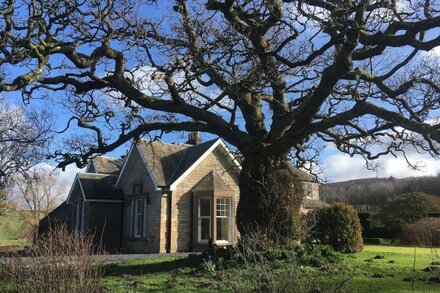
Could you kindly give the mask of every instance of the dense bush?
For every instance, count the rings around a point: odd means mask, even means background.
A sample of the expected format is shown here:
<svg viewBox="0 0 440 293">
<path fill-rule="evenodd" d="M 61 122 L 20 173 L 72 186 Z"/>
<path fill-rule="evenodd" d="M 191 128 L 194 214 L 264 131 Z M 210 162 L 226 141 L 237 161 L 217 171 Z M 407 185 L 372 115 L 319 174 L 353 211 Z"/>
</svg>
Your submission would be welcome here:
<svg viewBox="0 0 440 293">
<path fill-rule="evenodd" d="M 401 237 L 401 242 L 407 244 L 411 244 L 425 246 L 440 246 L 440 218 L 424 218 L 414 223 L 405 225 Z"/>
<path fill-rule="evenodd" d="M 436 196 L 423 193 L 409 193 L 407 194 L 400 195 L 393 199 L 387 202 L 377 215 L 381 222 L 391 229 L 395 229 L 402 231 L 403 227 L 409 223 L 414 223 L 420 219 L 428 217 L 430 213 L 440 211 L 440 198 Z"/>
<path fill-rule="evenodd" d="M 326 245 L 310 244 L 299 245 L 295 250 L 295 255 L 298 262 L 302 265 L 306 265 L 316 267 L 324 266 L 330 263 L 336 263 L 341 260 L 341 255 L 337 252 L 330 246 Z"/>
<path fill-rule="evenodd" d="M 309 236 L 307 237 L 306 241 L 330 245 L 337 251 L 347 253 L 359 252 L 363 250 L 362 232 L 362 228 L 356 212 L 352 206 L 344 203 L 336 203 L 328 207 L 324 207 L 310 212 L 304 219 L 309 222 L 315 222 Z"/>
</svg>

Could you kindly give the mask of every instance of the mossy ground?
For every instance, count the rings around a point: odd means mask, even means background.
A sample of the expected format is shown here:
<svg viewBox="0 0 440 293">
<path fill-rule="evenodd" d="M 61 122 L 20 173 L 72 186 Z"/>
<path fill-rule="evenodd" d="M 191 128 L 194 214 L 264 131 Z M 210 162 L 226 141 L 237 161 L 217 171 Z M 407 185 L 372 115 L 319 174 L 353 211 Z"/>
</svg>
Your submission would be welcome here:
<svg viewBox="0 0 440 293">
<path fill-rule="evenodd" d="M 325 288 L 327 284 L 349 278 L 347 284 L 349 292 L 412 292 L 412 285 L 415 292 L 440 292 L 440 284 L 428 283 L 427 279 L 432 274 L 423 270 L 433 261 L 432 250 L 427 248 L 416 248 L 416 263 L 415 268 L 413 272 L 414 252 L 414 247 L 383 246 L 367 245 L 361 254 L 344 254 L 342 263 L 336 265 L 335 270 L 328 272 L 311 267 L 317 287 Z M 105 288 L 112 292 L 143 292 L 147 291 L 168 292 L 209 292 L 228 291 L 222 283 L 221 276 L 210 272 L 204 272 L 199 269 L 200 257 L 193 257 L 187 258 L 164 258 L 133 261 L 112 265 L 102 281 Z M 403 280 L 414 276 L 416 280 L 413 284 Z M 372 259 L 378 255 L 383 256 L 383 259 Z"/>
</svg>

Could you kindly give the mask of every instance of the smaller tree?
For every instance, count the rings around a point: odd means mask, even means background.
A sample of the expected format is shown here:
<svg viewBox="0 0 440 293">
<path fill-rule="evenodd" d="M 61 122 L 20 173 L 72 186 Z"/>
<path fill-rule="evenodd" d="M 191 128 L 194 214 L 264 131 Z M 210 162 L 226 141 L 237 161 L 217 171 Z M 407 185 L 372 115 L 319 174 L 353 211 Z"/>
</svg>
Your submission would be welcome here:
<svg viewBox="0 0 440 293">
<path fill-rule="evenodd" d="M 359 219 L 355 210 L 351 205 L 344 203 L 338 202 L 328 207 L 323 207 L 310 212 L 305 217 L 309 222 L 311 218 L 314 223 L 313 228 L 308 239 L 310 241 L 330 245 L 337 251 L 345 253 L 353 253 L 362 251 L 363 247 L 362 232 L 362 228 Z"/>
<path fill-rule="evenodd" d="M 440 198 L 433 195 L 422 193 L 408 193 L 399 196 L 387 202 L 378 214 L 377 216 L 381 222 L 391 229 L 395 229 L 401 232 L 405 224 L 414 223 L 420 219 L 428 217 L 431 212 L 440 211 Z"/>
<path fill-rule="evenodd" d="M 64 182 L 57 182 L 55 175 L 42 168 L 34 168 L 34 169 L 24 174 L 15 177 L 13 181 L 12 194 L 11 200 L 15 203 L 15 207 L 20 210 L 22 216 L 29 225 L 31 229 L 32 240 L 35 242 L 38 236 L 39 221 L 48 215 L 56 206 L 61 196 L 65 191 L 65 186 Z"/>
<path fill-rule="evenodd" d="M 45 149 L 51 141 L 52 137 L 51 128 L 53 123 L 51 114 L 46 111 L 37 111 L 29 109 L 25 109 L 21 106 L 8 104 L 4 98 L 0 95 L 0 216 L 7 206 L 6 198 L 9 191 L 12 177 L 18 174 L 23 174 L 33 166 L 39 162 L 44 158 Z"/>
</svg>

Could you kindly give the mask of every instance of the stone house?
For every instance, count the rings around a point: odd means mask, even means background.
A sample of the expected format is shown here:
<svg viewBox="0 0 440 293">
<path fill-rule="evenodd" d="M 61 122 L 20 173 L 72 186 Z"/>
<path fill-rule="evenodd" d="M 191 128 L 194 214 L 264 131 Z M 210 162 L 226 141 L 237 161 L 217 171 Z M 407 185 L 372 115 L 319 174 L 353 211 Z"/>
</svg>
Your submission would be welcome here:
<svg viewBox="0 0 440 293">
<path fill-rule="evenodd" d="M 158 253 L 188 251 L 200 251 L 206 249 L 210 241 L 218 245 L 228 245 L 237 242 L 238 233 L 235 223 L 235 217 L 239 196 L 238 182 L 240 171 L 240 165 L 220 138 L 199 144 L 196 137 L 185 144 L 170 144 L 154 141 L 140 140 L 137 144 L 133 144 L 124 160 L 105 157 L 98 157 L 90 161 L 85 173 L 78 173 L 66 201 L 70 215 L 72 228 L 76 229 L 82 233 L 93 233 L 97 240 L 101 241 L 108 251 L 124 251 L 134 253 Z M 298 170 L 298 175 L 304 183 L 306 201 L 302 207 L 303 211 L 308 211 L 308 201 L 319 201 L 319 186 L 312 176 Z"/>
</svg>

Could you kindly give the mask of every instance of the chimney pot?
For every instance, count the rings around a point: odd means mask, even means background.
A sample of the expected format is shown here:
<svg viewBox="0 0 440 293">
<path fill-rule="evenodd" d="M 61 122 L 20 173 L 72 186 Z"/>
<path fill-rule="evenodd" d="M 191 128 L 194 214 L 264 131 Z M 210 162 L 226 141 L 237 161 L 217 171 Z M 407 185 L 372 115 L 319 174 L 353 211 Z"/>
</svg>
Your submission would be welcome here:
<svg viewBox="0 0 440 293">
<path fill-rule="evenodd" d="M 202 142 L 198 131 L 192 131 L 194 132 L 189 133 L 187 142 L 185 143 L 187 144 L 196 145 L 201 143 Z"/>
</svg>

